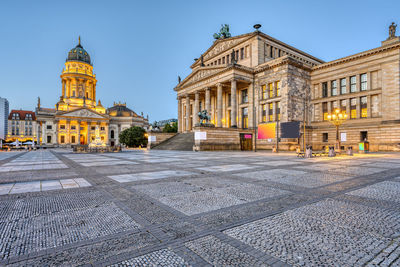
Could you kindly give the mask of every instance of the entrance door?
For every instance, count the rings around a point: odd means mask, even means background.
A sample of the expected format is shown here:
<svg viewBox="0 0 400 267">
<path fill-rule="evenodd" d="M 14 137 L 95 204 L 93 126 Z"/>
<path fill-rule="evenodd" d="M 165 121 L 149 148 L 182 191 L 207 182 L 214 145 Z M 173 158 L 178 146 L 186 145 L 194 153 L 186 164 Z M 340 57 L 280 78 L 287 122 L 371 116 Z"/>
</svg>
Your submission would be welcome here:
<svg viewBox="0 0 400 267">
<path fill-rule="evenodd" d="M 85 144 L 85 139 L 84 135 L 80 135 L 80 144 L 83 145 Z"/>
<path fill-rule="evenodd" d="M 251 151 L 252 149 L 252 141 L 253 135 L 251 134 L 240 134 L 240 142 L 241 150 L 244 151 Z"/>
</svg>

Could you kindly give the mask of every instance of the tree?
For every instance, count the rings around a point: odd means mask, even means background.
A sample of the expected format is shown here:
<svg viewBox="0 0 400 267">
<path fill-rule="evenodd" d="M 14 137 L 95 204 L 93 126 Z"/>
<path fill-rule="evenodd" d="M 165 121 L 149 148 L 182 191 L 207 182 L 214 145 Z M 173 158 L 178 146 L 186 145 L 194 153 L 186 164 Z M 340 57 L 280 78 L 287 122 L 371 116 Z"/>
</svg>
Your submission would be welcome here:
<svg viewBox="0 0 400 267">
<path fill-rule="evenodd" d="M 178 127 L 177 122 L 173 122 L 172 125 L 172 126 L 168 123 L 164 126 L 163 131 L 165 133 L 176 133 L 178 129 Z"/>
<path fill-rule="evenodd" d="M 142 128 L 137 126 L 133 126 L 129 128 L 122 131 L 119 136 L 119 142 L 129 147 L 132 147 L 147 146 L 147 139 L 145 136 L 146 131 Z"/>
</svg>

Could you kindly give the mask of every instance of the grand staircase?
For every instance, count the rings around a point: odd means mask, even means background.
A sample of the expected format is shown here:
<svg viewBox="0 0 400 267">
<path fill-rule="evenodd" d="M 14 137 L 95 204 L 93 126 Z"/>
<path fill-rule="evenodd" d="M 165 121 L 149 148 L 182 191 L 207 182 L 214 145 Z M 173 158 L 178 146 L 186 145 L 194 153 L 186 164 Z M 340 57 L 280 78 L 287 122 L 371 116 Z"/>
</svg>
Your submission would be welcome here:
<svg viewBox="0 0 400 267">
<path fill-rule="evenodd" d="M 191 151 L 193 150 L 194 142 L 194 133 L 192 132 L 190 133 L 180 133 L 169 139 L 153 147 L 152 149 L 161 150 L 176 150 L 187 151 Z"/>
</svg>

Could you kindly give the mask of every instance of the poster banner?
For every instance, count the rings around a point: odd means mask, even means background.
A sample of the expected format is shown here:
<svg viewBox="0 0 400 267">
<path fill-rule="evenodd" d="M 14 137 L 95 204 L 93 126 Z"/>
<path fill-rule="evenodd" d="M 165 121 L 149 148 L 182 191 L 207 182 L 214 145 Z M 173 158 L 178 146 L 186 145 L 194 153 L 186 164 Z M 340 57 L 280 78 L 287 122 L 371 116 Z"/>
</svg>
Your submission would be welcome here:
<svg viewBox="0 0 400 267">
<path fill-rule="evenodd" d="M 283 138 L 299 138 L 300 136 L 300 123 L 299 121 L 295 121 L 293 122 L 289 122 L 281 123 L 280 126 L 281 132 L 280 137 Z"/>
<path fill-rule="evenodd" d="M 339 141 L 343 142 L 346 142 L 347 140 L 347 134 L 348 133 L 344 132 L 340 134 L 341 140 Z"/>
<path fill-rule="evenodd" d="M 195 140 L 207 140 L 207 132 L 195 132 Z"/>
<path fill-rule="evenodd" d="M 269 123 L 261 124 L 258 126 L 258 133 L 257 138 L 260 139 L 271 139 L 276 137 L 276 124 L 274 121 L 273 123 Z"/>
</svg>

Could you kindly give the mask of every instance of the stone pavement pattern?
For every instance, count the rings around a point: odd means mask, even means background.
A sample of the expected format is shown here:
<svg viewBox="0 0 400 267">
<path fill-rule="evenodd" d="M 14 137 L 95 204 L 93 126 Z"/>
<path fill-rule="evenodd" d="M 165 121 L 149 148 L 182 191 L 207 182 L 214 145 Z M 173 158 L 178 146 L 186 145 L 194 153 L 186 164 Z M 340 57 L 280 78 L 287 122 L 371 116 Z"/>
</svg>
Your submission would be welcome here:
<svg viewBox="0 0 400 267">
<path fill-rule="evenodd" d="M 400 154 L 374 154 L 351 157 L 300 159 L 291 154 L 280 154 L 245 152 L 134 151 L 100 154 L 74 154 L 69 150 L 58 149 L 15 153 L 0 153 L 0 266 L 19 266 L 89 265 L 98 266 L 400 266 Z"/>
</svg>

